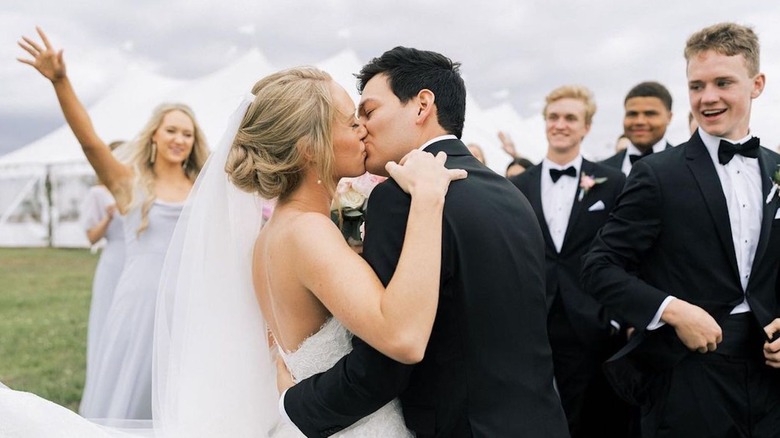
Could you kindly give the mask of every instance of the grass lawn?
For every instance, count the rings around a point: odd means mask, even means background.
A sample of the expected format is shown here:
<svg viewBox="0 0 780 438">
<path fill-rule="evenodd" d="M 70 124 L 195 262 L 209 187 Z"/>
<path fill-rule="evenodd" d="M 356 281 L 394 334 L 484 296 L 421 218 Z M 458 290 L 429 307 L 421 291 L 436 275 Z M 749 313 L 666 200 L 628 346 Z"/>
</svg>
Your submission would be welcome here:
<svg viewBox="0 0 780 438">
<path fill-rule="evenodd" d="M 29 391 L 74 410 L 78 408 L 85 377 L 86 330 L 91 292 L 91 283 L 98 256 L 81 249 L 53 249 L 49 248 L 21 249 L 0 248 L 0 381 L 14 389 Z"/>
</svg>

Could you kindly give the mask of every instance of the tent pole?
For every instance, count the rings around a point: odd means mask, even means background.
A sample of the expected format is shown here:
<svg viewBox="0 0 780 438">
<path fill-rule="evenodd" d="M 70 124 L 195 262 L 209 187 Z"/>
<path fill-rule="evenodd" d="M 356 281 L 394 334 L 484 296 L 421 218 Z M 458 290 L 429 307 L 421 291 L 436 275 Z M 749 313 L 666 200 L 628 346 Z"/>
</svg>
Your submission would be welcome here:
<svg viewBox="0 0 780 438">
<path fill-rule="evenodd" d="M 54 209 L 52 197 L 51 165 L 46 165 L 46 170 L 45 189 L 46 193 L 47 203 L 49 210 L 47 225 L 47 233 L 48 247 L 53 247 L 53 215 Z"/>
</svg>

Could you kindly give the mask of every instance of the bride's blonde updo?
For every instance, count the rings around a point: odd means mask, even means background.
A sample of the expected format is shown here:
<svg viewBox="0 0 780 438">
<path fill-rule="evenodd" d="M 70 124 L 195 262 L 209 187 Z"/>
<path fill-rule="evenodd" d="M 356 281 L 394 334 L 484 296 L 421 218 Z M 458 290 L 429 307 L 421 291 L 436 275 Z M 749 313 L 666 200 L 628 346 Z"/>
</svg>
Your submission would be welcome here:
<svg viewBox="0 0 780 438">
<path fill-rule="evenodd" d="M 332 80 L 328 74 L 313 67 L 298 67 L 277 72 L 262 79 L 254 85 L 252 92 L 255 96 L 243 119 L 230 151 L 225 168 L 232 183 L 242 190 L 252 193 L 258 193 L 266 199 L 278 198 L 283 200 L 296 190 L 303 179 L 306 166 L 311 162 L 324 186 L 331 194 L 335 189 L 331 127 L 334 117 L 334 112 L 329 84 Z"/>
</svg>

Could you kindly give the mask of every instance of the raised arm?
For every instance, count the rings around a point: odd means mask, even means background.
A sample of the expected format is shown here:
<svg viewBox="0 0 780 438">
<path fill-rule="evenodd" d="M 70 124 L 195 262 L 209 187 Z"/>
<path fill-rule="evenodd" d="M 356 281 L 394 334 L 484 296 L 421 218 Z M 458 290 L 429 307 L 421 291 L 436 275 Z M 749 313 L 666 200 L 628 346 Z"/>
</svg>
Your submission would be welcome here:
<svg viewBox="0 0 780 438">
<path fill-rule="evenodd" d="M 326 227 L 320 222 L 329 220 L 314 214 L 302 220 L 313 222 L 300 224 L 301 233 L 296 237 L 297 253 L 301 257 L 297 274 L 305 286 L 314 293 L 340 322 L 356 335 L 389 357 L 404 363 L 416 363 L 422 359 L 432 328 L 437 306 L 441 260 L 442 215 L 446 190 L 451 180 L 465 177 L 465 171 L 444 169 L 443 165 L 446 155 L 442 153 L 436 159 L 429 153 L 414 151 L 400 165 L 389 163 L 388 171 L 411 195 L 411 204 L 403 248 L 397 269 L 386 289 L 366 262 L 349 248 L 336 228 L 331 225 Z"/>
<path fill-rule="evenodd" d="M 40 28 L 36 28 L 41 40 L 41 44 L 27 37 L 22 37 L 23 41 L 18 42 L 19 46 L 30 54 L 34 59 L 28 59 L 16 58 L 21 62 L 33 67 L 52 83 L 65 118 L 80 144 L 88 160 L 96 172 L 100 180 L 104 182 L 116 199 L 118 208 L 124 213 L 131 199 L 132 170 L 114 157 L 109 147 L 100 139 L 95 131 L 88 113 L 78 98 L 67 76 L 62 50 L 57 51 L 53 49 L 46 35 Z"/>
</svg>

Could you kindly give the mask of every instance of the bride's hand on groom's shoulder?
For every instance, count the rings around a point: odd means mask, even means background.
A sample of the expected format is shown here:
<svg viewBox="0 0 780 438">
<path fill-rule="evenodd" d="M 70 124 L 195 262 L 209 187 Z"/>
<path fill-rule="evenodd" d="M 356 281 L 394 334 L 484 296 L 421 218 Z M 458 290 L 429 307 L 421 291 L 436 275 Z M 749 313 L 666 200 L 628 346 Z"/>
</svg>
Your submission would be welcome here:
<svg viewBox="0 0 780 438">
<path fill-rule="evenodd" d="M 462 169 L 448 169 L 444 166 L 447 156 L 443 151 L 434 156 L 430 153 L 414 149 L 401 159 L 400 163 L 388 162 L 385 167 L 389 174 L 399 185 L 405 191 L 413 196 L 426 195 L 443 198 L 451 182 L 457 180 L 467 178 L 467 172 Z"/>
</svg>

